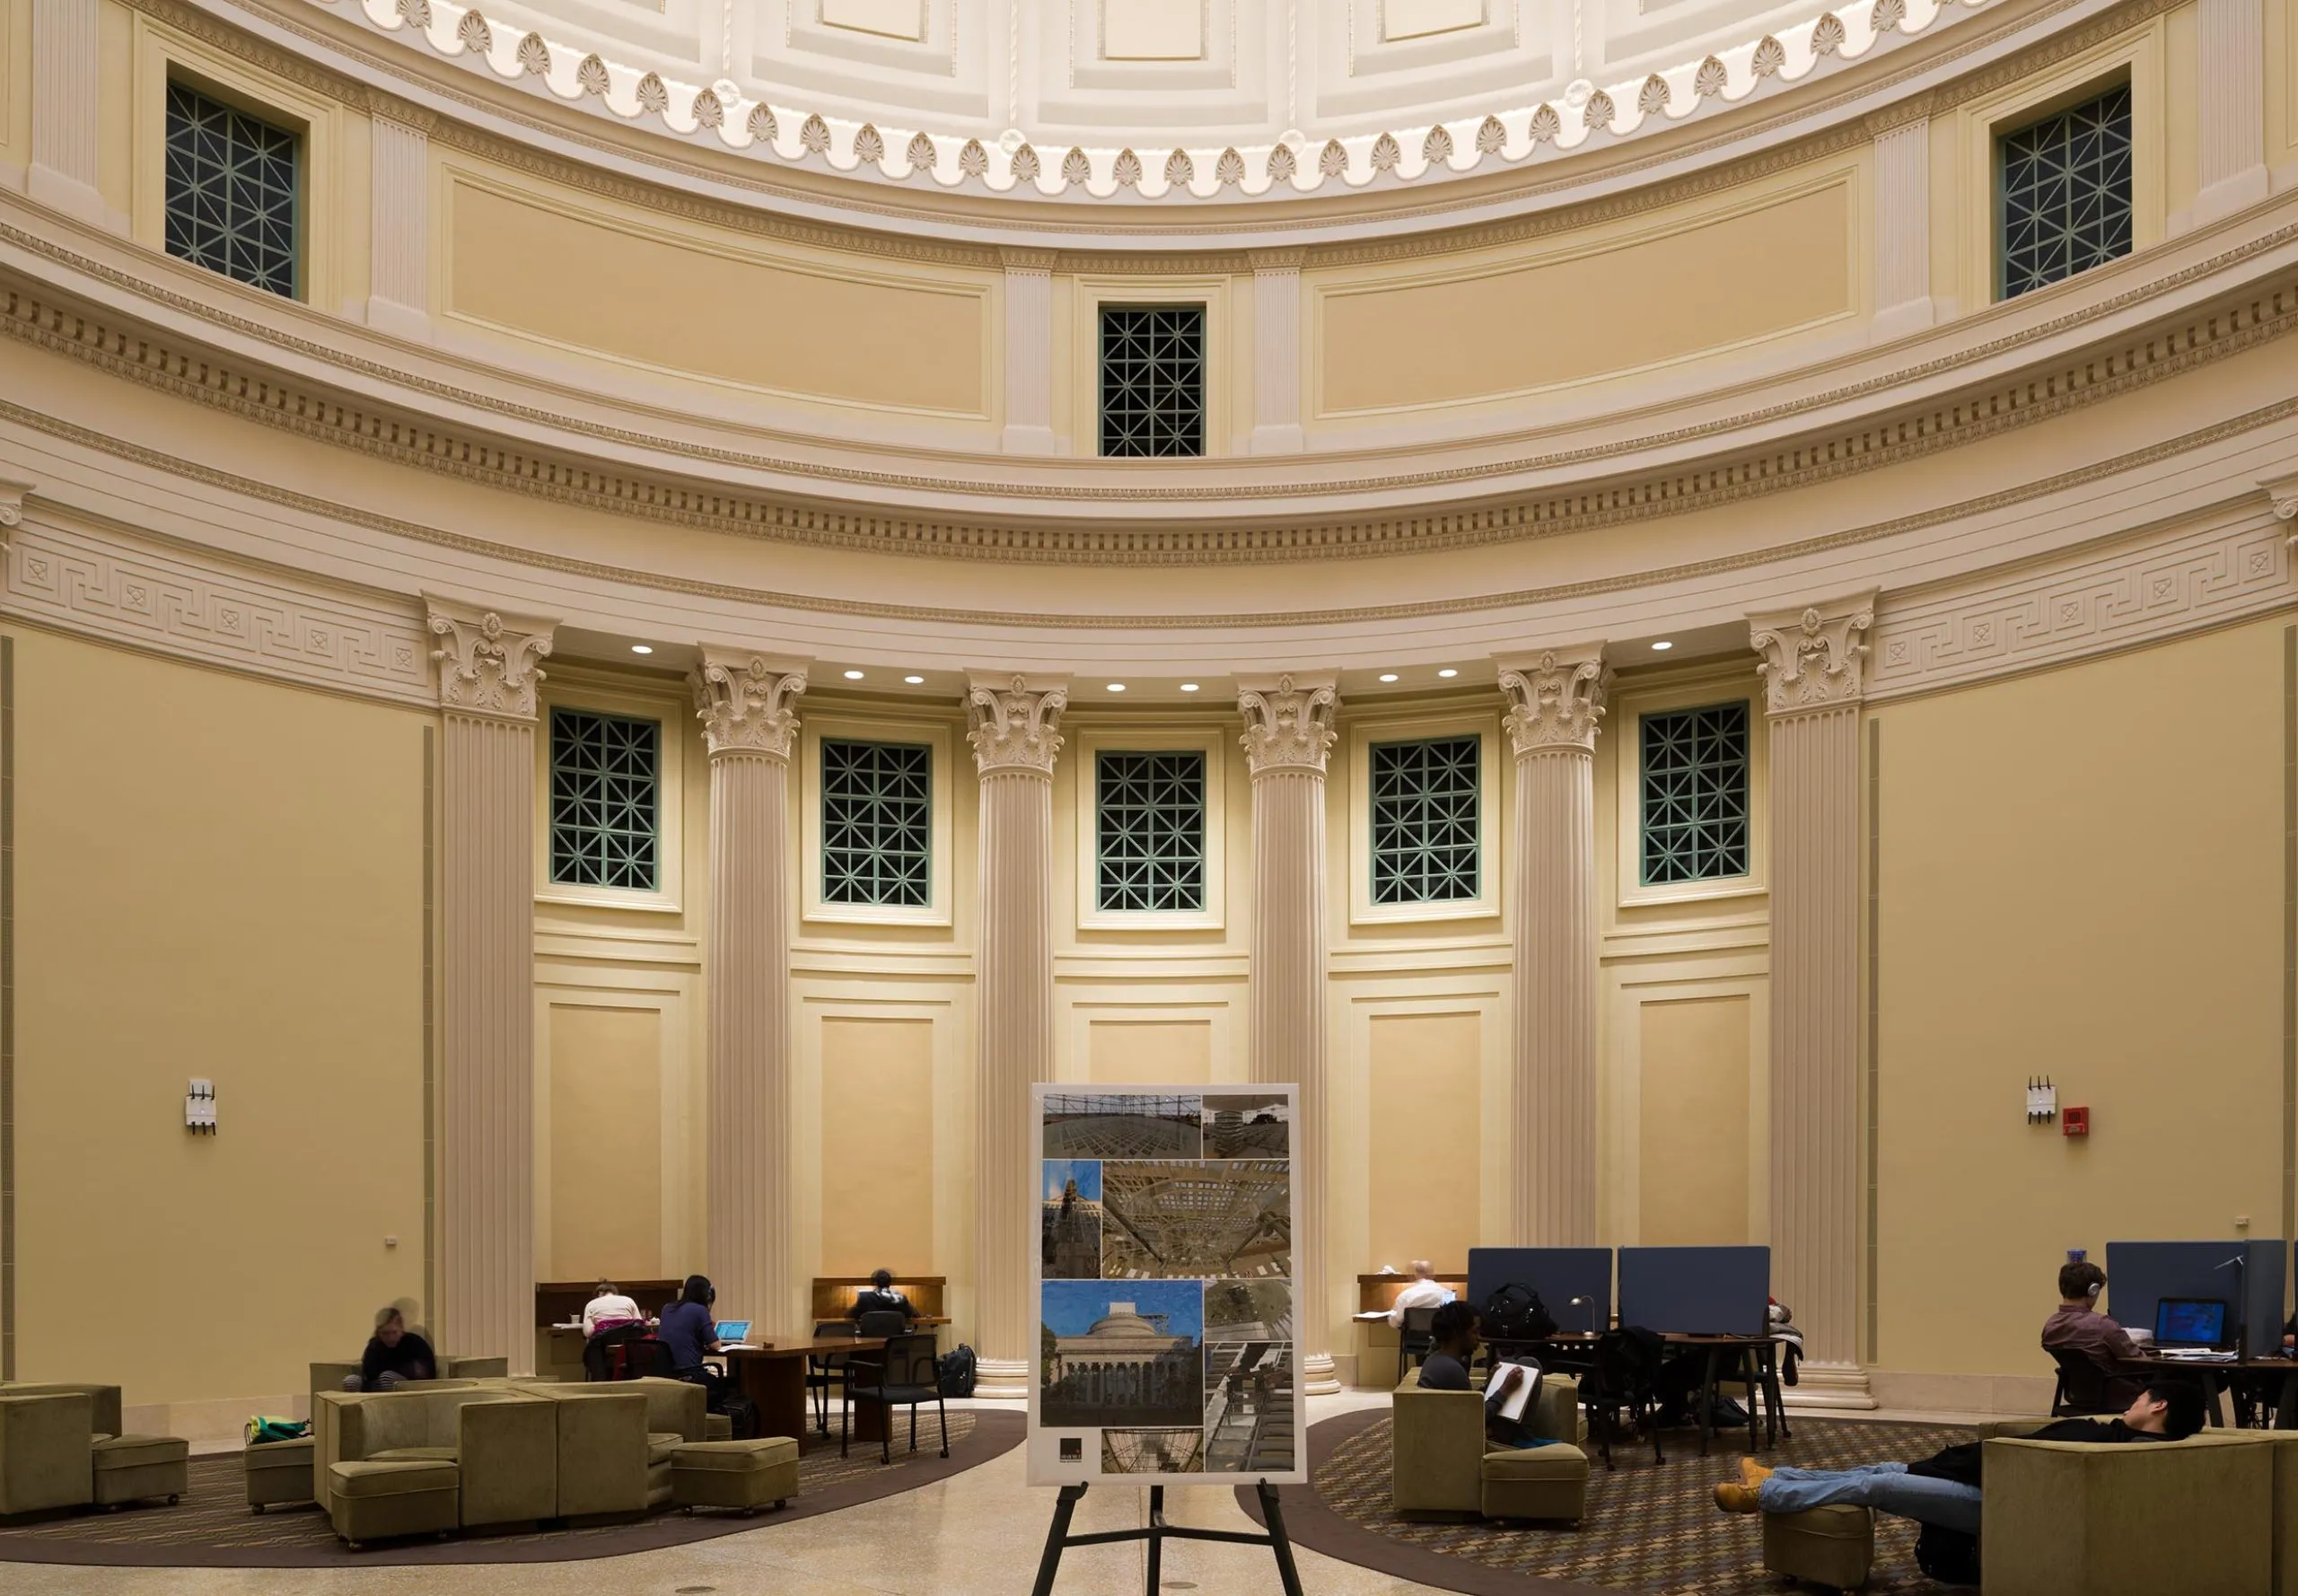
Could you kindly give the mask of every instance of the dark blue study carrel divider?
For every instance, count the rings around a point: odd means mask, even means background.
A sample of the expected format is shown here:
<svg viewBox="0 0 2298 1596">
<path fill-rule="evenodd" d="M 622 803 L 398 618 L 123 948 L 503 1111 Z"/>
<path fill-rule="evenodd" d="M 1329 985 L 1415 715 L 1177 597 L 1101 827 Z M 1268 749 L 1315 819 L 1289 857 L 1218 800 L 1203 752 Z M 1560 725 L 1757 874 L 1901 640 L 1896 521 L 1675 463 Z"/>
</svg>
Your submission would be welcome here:
<svg viewBox="0 0 2298 1596">
<path fill-rule="evenodd" d="M 1769 1249 L 1762 1246 L 1623 1247 L 1618 1253 L 1620 1323 L 1662 1333 L 1761 1335 L 1768 1330 Z"/>
</svg>

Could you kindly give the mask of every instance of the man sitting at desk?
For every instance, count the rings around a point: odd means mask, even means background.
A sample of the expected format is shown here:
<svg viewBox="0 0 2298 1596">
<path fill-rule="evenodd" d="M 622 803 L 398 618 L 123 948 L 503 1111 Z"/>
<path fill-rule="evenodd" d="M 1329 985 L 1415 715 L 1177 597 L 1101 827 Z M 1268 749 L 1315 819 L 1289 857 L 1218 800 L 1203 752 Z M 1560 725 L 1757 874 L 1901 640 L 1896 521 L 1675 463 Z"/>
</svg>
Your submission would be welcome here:
<svg viewBox="0 0 2298 1596">
<path fill-rule="evenodd" d="M 1415 1279 L 1400 1291 L 1388 1314 L 1388 1321 L 1391 1327 L 1402 1327 L 1407 1310 L 1424 1307 L 1438 1307 L 1456 1300 L 1456 1293 L 1435 1280 L 1433 1263 L 1425 1259 L 1417 1259 L 1410 1265 Z"/>
<path fill-rule="evenodd" d="M 2066 1263 L 2058 1272 L 2059 1303 L 2043 1327 L 2039 1344 L 2048 1352 L 2074 1354 L 2097 1368 L 2109 1407 L 2129 1404 L 2142 1390 L 2142 1380 L 2124 1372 L 2124 1361 L 2141 1355 L 2123 1327 L 2095 1306 L 2108 1279 L 2098 1265 L 2083 1260 Z"/>
<path fill-rule="evenodd" d="M 1793 1513 L 1838 1503 L 1864 1506 L 1975 1536 L 1981 1525 L 1983 1442 L 1954 1444 L 1915 1463 L 1884 1462 L 1840 1470 L 1768 1469 L 1743 1457 L 1740 1480 L 1722 1482 L 1714 1488 L 1716 1505 L 1726 1513 Z M 2086 1443 L 2146 1443 L 2185 1439 L 2203 1425 L 2204 1411 L 2201 1392 L 2186 1381 L 2166 1379 L 2148 1384 L 2127 1410 L 2116 1419 L 2069 1418 L 2050 1423 L 2023 1439 Z"/>
<path fill-rule="evenodd" d="M 871 1289 L 859 1293 L 848 1317 L 859 1320 L 865 1313 L 880 1311 L 899 1312 L 907 1319 L 916 1317 L 907 1296 L 893 1287 L 893 1277 L 890 1271 L 882 1267 L 874 1271 L 871 1278 Z"/>
</svg>

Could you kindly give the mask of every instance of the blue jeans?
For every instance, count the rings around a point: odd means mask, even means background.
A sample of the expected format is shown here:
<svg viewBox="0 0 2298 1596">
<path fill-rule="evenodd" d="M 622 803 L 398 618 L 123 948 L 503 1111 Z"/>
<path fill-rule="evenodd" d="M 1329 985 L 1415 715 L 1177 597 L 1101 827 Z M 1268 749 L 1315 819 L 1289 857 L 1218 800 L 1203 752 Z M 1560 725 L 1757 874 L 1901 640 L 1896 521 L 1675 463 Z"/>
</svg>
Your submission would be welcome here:
<svg viewBox="0 0 2298 1596">
<path fill-rule="evenodd" d="M 1765 1513 L 1792 1513 L 1823 1505 L 1844 1504 L 1864 1506 L 1906 1518 L 1972 1534 L 1980 1530 L 1981 1488 L 1950 1480 L 1911 1475 L 1903 1462 L 1881 1462 L 1844 1470 L 1820 1470 L 1785 1468 L 1776 1470 L 1759 1487 L 1759 1504 Z"/>
</svg>

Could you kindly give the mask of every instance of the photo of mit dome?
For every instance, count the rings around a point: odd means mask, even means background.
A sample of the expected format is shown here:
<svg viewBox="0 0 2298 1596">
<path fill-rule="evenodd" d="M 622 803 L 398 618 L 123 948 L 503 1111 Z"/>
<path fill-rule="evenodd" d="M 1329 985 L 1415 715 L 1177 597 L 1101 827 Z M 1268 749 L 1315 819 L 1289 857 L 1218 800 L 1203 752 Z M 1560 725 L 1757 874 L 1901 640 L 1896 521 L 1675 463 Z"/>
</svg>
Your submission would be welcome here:
<svg viewBox="0 0 2298 1596">
<path fill-rule="evenodd" d="M 1200 1285 L 1194 1282 L 1126 1282 L 1048 1281 L 1041 1285 L 1041 1377 L 1038 1422 L 1044 1427 L 1200 1428 L 1205 1394 Z"/>
</svg>

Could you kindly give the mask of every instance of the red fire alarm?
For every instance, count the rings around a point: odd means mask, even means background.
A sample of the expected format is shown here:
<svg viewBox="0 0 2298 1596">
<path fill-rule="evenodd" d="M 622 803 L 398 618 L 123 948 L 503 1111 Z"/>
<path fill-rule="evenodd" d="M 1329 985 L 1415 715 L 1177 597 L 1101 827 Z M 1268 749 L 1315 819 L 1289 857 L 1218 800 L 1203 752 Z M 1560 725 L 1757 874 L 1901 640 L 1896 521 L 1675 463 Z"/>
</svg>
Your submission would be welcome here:
<svg viewBox="0 0 2298 1596">
<path fill-rule="evenodd" d="M 2068 1107 L 2063 1110 L 2062 1117 L 2063 1135 L 2069 1137 L 2087 1136 L 2090 1128 L 2087 1107 Z"/>
</svg>

